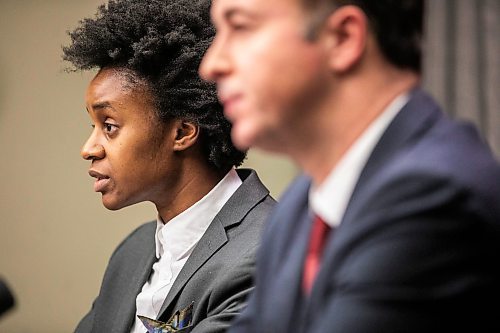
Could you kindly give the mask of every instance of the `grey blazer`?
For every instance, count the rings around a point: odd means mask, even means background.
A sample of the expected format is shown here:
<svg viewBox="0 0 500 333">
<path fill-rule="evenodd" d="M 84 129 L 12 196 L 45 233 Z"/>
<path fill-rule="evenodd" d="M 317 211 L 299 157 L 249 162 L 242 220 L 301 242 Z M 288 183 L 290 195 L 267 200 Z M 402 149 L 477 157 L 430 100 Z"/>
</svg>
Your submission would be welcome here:
<svg viewBox="0 0 500 333">
<path fill-rule="evenodd" d="M 255 254 L 264 222 L 275 202 L 254 171 L 246 169 L 236 170 L 243 183 L 228 201 L 214 219 L 177 277 L 164 303 L 157 319 L 167 321 L 172 314 L 194 302 L 193 321 L 191 326 L 181 332 L 224 332 L 229 326 L 232 320 L 246 304 L 247 296 L 253 288 L 253 274 L 255 266 Z M 81 321 L 76 329 L 75 333 L 124 333 L 130 331 L 136 312 L 135 299 L 149 276 L 155 259 L 155 248 L 154 235 L 156 228 L 156 222 L 150 222 L 141 226 L 126 238 L 113 253 L 105 273 L 99 294 L 90 311 Z"/>
</svg>

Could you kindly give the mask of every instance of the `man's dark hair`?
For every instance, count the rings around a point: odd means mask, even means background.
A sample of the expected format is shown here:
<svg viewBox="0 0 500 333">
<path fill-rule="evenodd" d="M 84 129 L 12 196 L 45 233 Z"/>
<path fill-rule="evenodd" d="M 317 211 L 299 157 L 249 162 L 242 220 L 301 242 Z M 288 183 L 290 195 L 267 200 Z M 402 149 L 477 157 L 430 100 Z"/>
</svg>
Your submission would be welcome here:
<svg viewBox="0 0 500 333">
<path fill-rule="evenodd" d="M 115 68 L 130 72 L 146 83 L 155 100 L 157 112 L 160 120 L 166 122 L 172 119 L 183 119 L 197 124 L 200 128 L 200 140 L 209 163 L 220 171 L 226 171 L 233 166 L 239 166 L 247 154 L 236 149 L 232 143 L 230 135 L 231 125 L 223 116 L 222 107 L 217 100 L 215 86 L 200 79 L 198 73 L 198 68 L 202 57 L 213 38 L 215 31 L 210 22 L 209 14 L 210 0 L 110 0 L 108 5 L 100 5 L 94 19 L 86 18 L 79 22 L 80 26 L 73 31 L 68 33 L 71 38 L 71 44 L 63 48 L 63 59 L 72 63 L 76 70 Z M 134 85 L 134 79 L 129 75 L 128 80 Z"/>
<path fill-rule="evenodd" d="M 402 69 L 409 69 L 419 72 L 421 71 L 423 27 L 423 13 L 424 9 L 423 0 L 300 0 L 304 7 L 310 10 L 333 10 L 341 6 L 348 5 L 353 5 L 358 7 L 364 11 L 369 20 L 370 27 L 376 37 L 379 46 L 383 54 L 389 62 Z"/>
</svg>

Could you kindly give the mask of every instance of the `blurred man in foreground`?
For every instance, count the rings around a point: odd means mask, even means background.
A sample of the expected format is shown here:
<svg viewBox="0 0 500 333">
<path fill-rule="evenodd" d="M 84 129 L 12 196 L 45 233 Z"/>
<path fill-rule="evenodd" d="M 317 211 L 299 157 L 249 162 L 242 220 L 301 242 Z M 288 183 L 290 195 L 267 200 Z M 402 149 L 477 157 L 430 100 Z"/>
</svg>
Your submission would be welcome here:
<svg viewBox="0 0 500 333">
<path fill-rule="evenodd" d="M 218 33 L 201 65 L 200 72 L 204 78 L 216 82 L 225 114 L 233 123 L 232 138 L 239 149 L 254 146 L 290 156 L 304 171 L 283 197 L 266 230 L 257 268 L 257 285 L 248 307 L 231 332 L 441 332 L 455 329 L 481 331 L 485 327 L 499 327 L 495 304 L 500 297 L 500 204 L 500 168 L 488 148 L 471 126 L 452 121 L 443 114 L 433 99 L 420 88 L 423 1 L 411 0 L 315 0 L 214 0 L 210 11 Z"/>
</svg>

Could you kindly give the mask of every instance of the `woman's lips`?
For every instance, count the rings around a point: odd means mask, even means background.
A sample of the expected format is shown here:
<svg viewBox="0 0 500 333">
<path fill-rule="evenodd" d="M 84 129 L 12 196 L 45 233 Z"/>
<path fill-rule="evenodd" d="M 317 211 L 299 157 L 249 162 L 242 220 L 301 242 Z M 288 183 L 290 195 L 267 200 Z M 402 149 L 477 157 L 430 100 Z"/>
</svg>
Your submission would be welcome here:
<svg viewBox="0 0 500 333">
<path fill-rule="evenodd" d="M 110 178 L 109 177 L 98 172 L 94 170 L 89 170 L 89 175 L 94 178 L 96 178 L 96 179 L 94 183 L 94 191 L 97 192 L 102 192 L 108 184 L 110 182 Z"/>
<path fill-rule="evenodd" d="M 97 192 L 103 192 L 105 188 L 108 184 L 110 180 L 109 178 L 98 178 L 94 183 L 94 191 Z"/>
</svg>

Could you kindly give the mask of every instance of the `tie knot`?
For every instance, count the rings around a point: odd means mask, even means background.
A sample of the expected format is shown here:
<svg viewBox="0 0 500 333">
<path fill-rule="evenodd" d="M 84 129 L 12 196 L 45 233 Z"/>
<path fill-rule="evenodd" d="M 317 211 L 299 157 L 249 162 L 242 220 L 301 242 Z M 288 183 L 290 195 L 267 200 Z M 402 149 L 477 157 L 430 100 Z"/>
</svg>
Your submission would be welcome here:
<svg viewBox="0 0 500 333">
<path fill-rule="evenodd" d="M 325 222 L 322 218 L 317 215 L 315 215 L 311 232 L 310 238 L 309 251 L 316 252 L 320 257 L 324 246 L 326 239 L 331 228 Z"/>
</svg>

